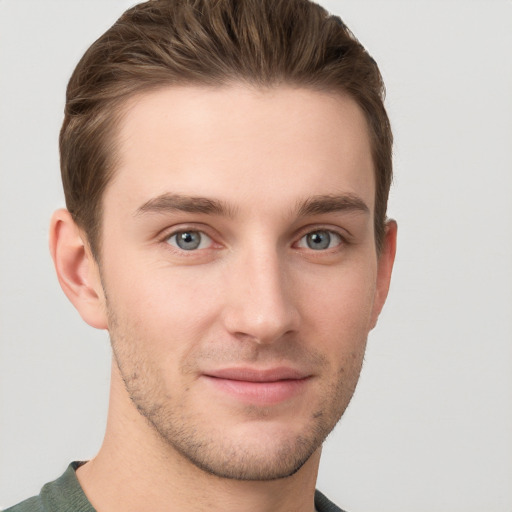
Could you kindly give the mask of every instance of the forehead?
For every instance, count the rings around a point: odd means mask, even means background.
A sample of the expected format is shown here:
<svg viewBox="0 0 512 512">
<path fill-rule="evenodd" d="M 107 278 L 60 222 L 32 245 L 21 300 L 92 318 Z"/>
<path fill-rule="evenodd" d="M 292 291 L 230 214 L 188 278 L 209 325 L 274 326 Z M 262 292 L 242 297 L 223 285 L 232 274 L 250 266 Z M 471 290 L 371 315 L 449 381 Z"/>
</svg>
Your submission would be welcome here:
<svg viewBox="0 0 512 512">
<path fill-rule="evenodd" d="M 373 212 L 374 190 L 373 164 L 366 120 L 359 106 L 348 96 L 285 86 L 261 89 L 239 85 L 215 88 L 194 86 L 165 88 L 132 98 L 127 105 L 119 127 L 118 140 L 118 164 L 115 176 L 105 193 L 105 208 L 112 195 L 135 207 L 164 192 L 208 197 L 255 206 L 284 205 L 312 195 L 350 193 L 361 197 Z"/>
</svg>

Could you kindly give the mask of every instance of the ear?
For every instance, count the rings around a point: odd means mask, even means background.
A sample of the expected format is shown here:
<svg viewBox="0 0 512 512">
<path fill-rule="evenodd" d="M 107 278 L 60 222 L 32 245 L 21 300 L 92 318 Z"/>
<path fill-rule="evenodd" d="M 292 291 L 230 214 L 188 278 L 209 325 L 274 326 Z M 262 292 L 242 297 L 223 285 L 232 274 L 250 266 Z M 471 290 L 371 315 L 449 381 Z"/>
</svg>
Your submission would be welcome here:
<svg viewBox="0 0 512 512">
<path fill-rule="evenodd" d="M 85 236 L 78 227 L 67 210 L 61 208 L 53 214 L 50 225 L 49 242 L 50 250 L 59 282 L 63 291 L 82 317 L 84 321 L 93 327 L 100 329 L 107 329 L 107 319 L 104 294 L 102 286 L 98 264 L 92 254 Z"/>
<path fill-rule="evenodd" d="M 371 330 L 375 327 L 377 323 L 378 317 L 385 303 L 389 289 L 392 271 L 395 258 L 397 238 L 397 223 L 393 220 L 389 220 L 386 224 L 384 239 L 382 248 L 377 263 L 377 281 L 371 320 Z"/>
</svg>

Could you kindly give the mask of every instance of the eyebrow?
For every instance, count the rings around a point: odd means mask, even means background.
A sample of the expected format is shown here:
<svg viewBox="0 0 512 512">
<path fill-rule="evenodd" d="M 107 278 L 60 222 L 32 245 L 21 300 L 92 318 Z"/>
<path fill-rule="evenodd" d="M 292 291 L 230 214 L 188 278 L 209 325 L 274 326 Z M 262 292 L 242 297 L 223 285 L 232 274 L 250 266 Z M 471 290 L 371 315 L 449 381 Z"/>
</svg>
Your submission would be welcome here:
<svg viewBox="0 0 512 512">
<path fill-rule="evenodd" d="M 176 211 L 191 213 L 198 213 L 230 217 L 234 217 L 234 209 L 227 204 L 221 201 L 202 197 L 188 196 L 176 194 L 170 194 L 166 193 L 149 200 L 137 209 L 134 215 L 139 215 L 147 213 L 164 213 Z"/>
<path fill-rule="evenodd" d="M 369 208 L 363 200 L 354 194 L 345 194 L 341 195 L 325 195 L 313 196 L 298 204 L 297 210 L 299 216 L 308 216 L 339 212 L 360 212 L 368 214 L 370 212 Z"/>
<path fill-rule="evenodd" d="M 225 202 L 209 198 L 165 193 L 149 200 L 136 210 L 135 215 L 150 213 L 164 213 L 177 211 L 191 213 L 197 213 L 229 217 L 235 217 L 236 209 Z M 345 194 L 341 195 L 317 195 L 298 202 L 296 206 L 297 216 L 302 217 L 338 212 L 356 212 L 369 213 L 369 208 L 362 199 L 353 194 Z"/>
</svg>

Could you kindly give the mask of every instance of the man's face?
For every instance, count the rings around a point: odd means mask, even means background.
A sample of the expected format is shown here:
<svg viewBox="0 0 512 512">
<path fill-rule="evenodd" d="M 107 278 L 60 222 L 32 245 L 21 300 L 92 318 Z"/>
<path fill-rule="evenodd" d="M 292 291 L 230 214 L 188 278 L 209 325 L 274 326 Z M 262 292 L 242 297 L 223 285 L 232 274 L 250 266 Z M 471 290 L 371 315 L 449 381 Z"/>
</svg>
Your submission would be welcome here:
<svg viewBox="0 0 512 512">
<path fill-rule="evenodd" d="M 101 261 L 101 272 L 113 350 L 131 402 L 147 418 L 167 445 L 198 466 L 222 477 L 245 479 L 273 479 L 293 474 L 319 447 L 345 410 L 358 379 L 368 333 L 376 320 L 382 301 L 375 300 L 379 272 L 373 226 L 375 186 L 367 126 L 361 110 L 347 97 L 284 87 L 263 90 L 232 86 L 222 88 L 176 87 L 145 94 L 131 101 L 119 131 L 119 167 L 104 196 Z"/>
</svg>

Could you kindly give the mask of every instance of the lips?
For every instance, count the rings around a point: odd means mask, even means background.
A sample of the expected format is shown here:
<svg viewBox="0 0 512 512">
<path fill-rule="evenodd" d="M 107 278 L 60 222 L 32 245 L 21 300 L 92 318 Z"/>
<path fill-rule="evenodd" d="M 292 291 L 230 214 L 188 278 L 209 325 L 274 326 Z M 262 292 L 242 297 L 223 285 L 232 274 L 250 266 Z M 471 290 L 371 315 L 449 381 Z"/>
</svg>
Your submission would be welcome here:
<svg viewBox="0 0 512 512">
<path fill-rule="evenodd" d="M 229 368 L 216 370 L 207 372 L 207 375 L 214 378 L 225 379 L 258 383 L 273 382 L 284 380 L 300 380 L 309 376 L 305 373 L 292 368 L 282 367 L 274 368 L 262 370 L 247 368 Z"/>
<path fill-rule="evenodd" d="M 259 405 L 270 405 L 285 402 L 292 399 L 301 393 L 311 378 L 307 373 L 289 367 L 279 367 L 269 369 L 239 368 L 228 368 L 209 371 L 203 374 L 203 378 L 215 391 L 241 402 Z"/>
</svg>

